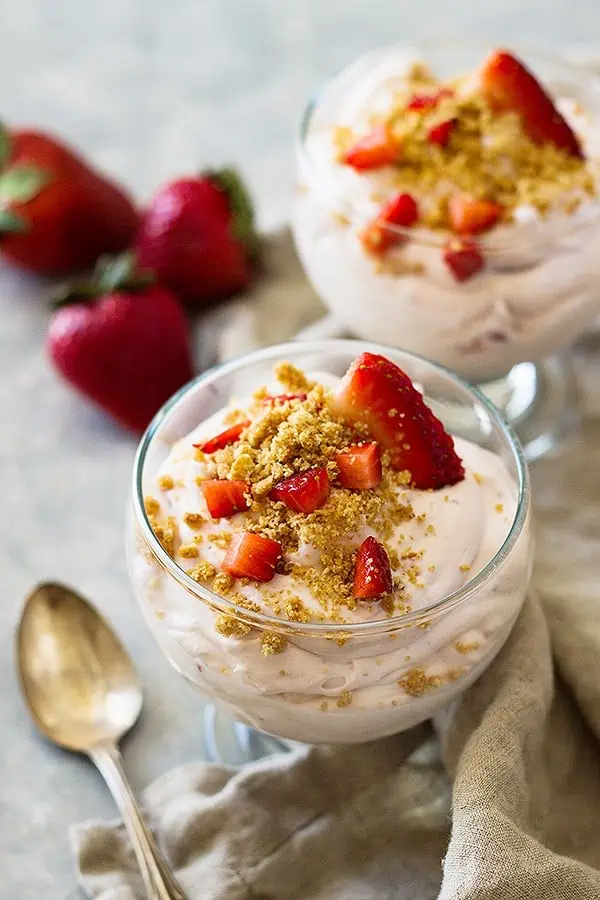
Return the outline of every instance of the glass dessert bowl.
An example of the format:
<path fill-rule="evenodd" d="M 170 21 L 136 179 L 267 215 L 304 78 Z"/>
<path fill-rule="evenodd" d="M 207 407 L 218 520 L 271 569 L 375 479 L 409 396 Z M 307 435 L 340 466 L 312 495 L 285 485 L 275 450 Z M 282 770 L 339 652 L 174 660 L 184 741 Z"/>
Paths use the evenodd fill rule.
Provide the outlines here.
<path fill-rule="evenodd" d="M 600 153 L 600 83 L 564 61 L 531 52 L 522 53 L 527 69 L 512 55 L 474 42 L 425 42 L 387 48 L 360 58 L 326 85 L 306 110 L 297 147 L 298 175 L 292 220 L 296 246 L 307 275 L 333 315 L 330 336 L 346 333 L 402 347 L 440 362 L 484 389 L 518 430 L 530 459 L 547 449 L 571 424 L 572 407 L 563 352 L 595 321 L 600 310 L 600 205 L 596 188 Z"/>
<path fill-rule="evenodd" d="M 529 493 L 526 467 L 521 447 L 499 414 L 483 395 L 443 368 L 405 352 L 349 339 L 277 345 L 226 364 L 196 379 L 172 398 L 155 419 L 142 440 L 136 458 L 127 552 L 133 588 L 156 639 L 176 669 L 239 722 L 279 737 L 304 742 L 362 742 L 394 734 L 432 716 L 471 685 L 504 644 L 524 600 L 530 572 Z M 451 437 L 441 425 L 448 407 L 463 409 L 464 431 Z"/>

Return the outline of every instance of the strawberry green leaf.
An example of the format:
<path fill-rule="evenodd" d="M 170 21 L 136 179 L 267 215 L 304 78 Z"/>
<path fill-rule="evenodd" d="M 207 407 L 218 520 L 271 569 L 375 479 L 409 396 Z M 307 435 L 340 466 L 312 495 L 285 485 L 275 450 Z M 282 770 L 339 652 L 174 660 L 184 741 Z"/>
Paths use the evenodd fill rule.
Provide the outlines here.
<path fill-rule="evenodd" d="M 93 278 L 97 285 L 98 291 L 102 293 L 108 293 L 118 290 L 134 291 L 141 290 L 155 282 L 155 277 L 151 271 L 138 269 L 136 255 L 130 251 L 115 257 L 101 257 L 95 268 Z"/>
<path fill-rule="evenodd" d="M 252 260 L 257 261 L 260 254 L 260 243 L 255 228 L 255 216 L 253 204 L 249 194 L 238 171 L 232 167 L 226 167 L 217 171 L 210 171 L 205 174 L 216 186 L 226 193 L 232 215 L 234 235 L 245 247 Z"/>
<path fill-rule="evenodd" d="M 12 149 L 12 141 L 8 130 L 4 125 L 0 124 L 0 168 L 5 165 L 10 157 Z"/>
<path fill-rule="evenodd" d="M 34 166 L 23 165 L 14 167 L 3 172 L 0 176 L 0 204 L 5 205 L 12 203 L 23 204 L 28 202 L 36 196 L 48 182 L 48 177 L 44 171 Z"/>
<path fill-rule="evenodd" d="M 156 279 L 151 271 L 138 269 L 136 255 L 130 251 L 115 257 L 106 256 L 100 257 L 89 279 L 77 280 L 60 287 L 51 302 L 52 308 L 56 309 L 76 303 L 89 303 L 102 296 L 120 292 L 132 293 L 141 292 L 146 288 L 155 283 Z"/>
<path fill-rule="evenodd" d="M 23 233 L 28 231 L 30 226 L 23 217 L 7 209 L 0 209 L 0 236 L 4 234 L 19 233 Z"/>

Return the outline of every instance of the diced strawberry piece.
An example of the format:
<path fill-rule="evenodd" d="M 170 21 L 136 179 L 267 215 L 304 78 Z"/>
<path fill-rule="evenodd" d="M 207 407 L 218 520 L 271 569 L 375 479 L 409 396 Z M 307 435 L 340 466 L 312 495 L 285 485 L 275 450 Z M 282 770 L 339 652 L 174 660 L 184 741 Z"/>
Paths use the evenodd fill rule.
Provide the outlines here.
<path fill-rule="evenodd" d="M 273 579 L 277 564 L 282 556 L 282 547 L 279 542 L 254 533 L 242 531 L 234 534 L 227 550 L 221 566 L 223 571 L 235 578 L 247 578 L 251 580 L 262 582 L 268 582 Z"/>
<path fill-rule="evenodd" d="M 270 395 L 264 398 L 264 403 L 272 406 L 281 405 L 297 399 L 301 401 L 306 400 L 307 394 L 305 393 L 295 393 L 291 394 Z"/>
<path fill-rule="evenodd" d="M 457 233 L 463 235 L 475 235 L 485 231 L 494 226 L 504 211 L 504 207 L 500 204 L 484 199 L 476 199 L 458 195 L 449 198 L 448 211 L 452 228 Z"/>
<path fill-rule="evenodd" d="M 202 481 L 201 487 L 210 515 L 214 519 L 232 516 L 236 513 L 247 509 L 249 504 L 247 499 L 250 489 L 248 484 L 242 481 L 226 480 L 215 480 Z"/>
<path fill-rule="evenodd" d="M 379 125 L 355 144 L 343 155 L 342 160 L 345 164 L 350 166 L 359 171 L 375 169 L 394 163 L 399 157 L 399 143 L 386 125 Z"/>
<path fill-rule="evenodd" d="M 328 474 L 326 468 L 316 467 L 305 472 L 299 473 L 284 479 L 275 486 L 270 493 L 270 499 L 281 501 L 291 510 L 307 514 L 311 513 L 325 504 L 329 496 L 330 486 Z"/>
<path fill-rule="evenodd" d="M 382 208 L 378 215 L 363 230 L 360 235 L 360 240 L 367 251 L 374 254 L 383 254 L 392 247 L 405 242 L 406 236 L 387 226 L 395 226 L 408 228 L 414 225 L 418 219 L 419 213 L 417 203 L 411 195 L 406 193 L 399 193 L 390 199 Z"/>
<path fill-rule="evenodd" d="M 439 123 L 438 125 L 432 127 L 428 132 L 427 137 L 429 142 L 444 147 L 446 146 L 455 127 L 456 123 L 456 119 L 450 119 Z"/>
<path fill-rule="evenodd" d="M 436 92 L 428 94 L 415 94 L 408 103 L 406 108 L 410 111 L 417 111 L 430 110 L 435 108 L 444 97 L 451 97 L 455 94 L 451 89 L 443 88 Z"/>
<path fill-rule="evenodd" d="M 213 453 L 229 445 L 238 441 L 243 431 L 251 424 L 250 421 L 244 421 L 229 428 L 210 439 L 192 445 L 207 454 Z"/>
<path fill-rule="evenodd" d="M 581 159 L 584 155 L 579 140 L 566 120 L 557 109 L 551 97 L 524 64 L 506 51 L 497 51 L 491 55 L 484 65 L 481 74 L 481 89 L 491 107 L 497 110 L 514 112 L 519 115 L 525 131 L 532 140 L 538 143 L 550 143 Z"/>
<path fill-rule="evenodd" d="M 377 486 L 381 482 L 382 472 L 381 456 L 379 445 L 375 442 L 356 444 L 336 455 L 336 462 L 339 472 L 339 480 L 343 488 L 362 490 L 368 490 Z"/>
<path fill-rule="evenodd" d="M 352 422 L 360 422 L 367 426 L 371 434 L 390 455 L 392 467 L 397 470 L 409 470 L 413 485 L 421 489 L 436 489 L 461 481 L 464 477 L 464 468 L 455 450 L 453 439 L 445 430 L 443 425 L 426 405 L 421 394 L 413 385 L 409 377 L 394 363 L 382 356 L 365 352 L 351 365 L 340 386 L 336 399 L 336 407 L 342 416 Z"/>
<path fill-rule="evenodd" d="M 354 598 L 371 600 L 380 598 L 393 591 L 393 580 L 388 555 L 382 544 L 370 535 L 363 541 L 358 550 L 355 566 L 353 593 Z"/>
<path fill-rule="evenodd" d="M 471 278 L 484 268 L 485 261 L 483 256 L 475 242 L 463 239 L 461 240 L 451 240 L 447 245 L 444 251 L 443 257 L 444 261 L 457 281 L 462 282 Z"/>

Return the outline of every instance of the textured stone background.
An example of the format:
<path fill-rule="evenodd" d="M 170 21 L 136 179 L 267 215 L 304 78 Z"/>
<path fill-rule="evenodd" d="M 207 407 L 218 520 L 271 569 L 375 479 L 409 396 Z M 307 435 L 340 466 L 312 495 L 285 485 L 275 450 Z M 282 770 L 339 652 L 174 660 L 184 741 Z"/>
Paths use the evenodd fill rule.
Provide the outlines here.
<path fill-rule="evenodd" d="M 33 123 L 54 129 L 85 149 L 97 162 L 132 185 L 141 198 L 169 174 L 230 160 L 240 163 L 255 190 L 263 226 L 271 225 L 285 215 L 292 165 L 293 132 L 307 96 L 323 80 L 362 51 L 396 39 L 484 34 L 497 43 L 527 40 L 557 49 L 593 36 L 598 22 L 597 0 L 568 0 L 508 0 L 504 2 L 424 0 L 417 4 L 399 0 L 227 0 L 106 0 L 83 3 L 72 0 L 1 0 L 0 115 L 14 123 Z M 129 594 L 121 537 L 134 443 L 59 384 L 47 367 L 41 349 L 46 317 L 39 285 L 3 270 L 0 274 L 0 409 L 3 415 L 0 448 L 2 595 L 0 674 L 0 898 L 24 900 L 74 900 L 78 895 L 71 871 L 65 830 L 70 822 L 91 816 L 111 817 L 113 808 L 95 773 L 83 761 L 58 753 L 34 738 L 16 691 L 11 650 L 13 627 L 23 597 L 39 579 L 57 578 L 74 583 L 109 615 L 134 653 L 148 691 L 148 710 L 127 747 L 126 763 L 137 788 L 167 767 L 201 754 L 200 700 L 160 659 Z"/>

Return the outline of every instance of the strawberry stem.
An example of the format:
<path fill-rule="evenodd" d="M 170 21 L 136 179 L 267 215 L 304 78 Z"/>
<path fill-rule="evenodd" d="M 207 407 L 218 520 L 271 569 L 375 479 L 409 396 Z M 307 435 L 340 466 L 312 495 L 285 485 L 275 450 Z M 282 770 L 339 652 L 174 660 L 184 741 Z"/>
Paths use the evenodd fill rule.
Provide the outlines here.
<path fill-rule="evenodd" d="M 255 229 L 255 213 L 252 200 L 238 171 L 232 167 L 225 167 L 219 170 L 204 173 L 216 186 L 226 194 L 232 215 L 234 235 L 245 247 L 251 259 L 256 262 L 260 255 L 260 242 Z"/>
<path fill-rule="evenodd" d="M 136 257 L 131 251 L 116 257 L 101 257 L 98 261 L 91 276 L 88 280 L 75 281 L 62 287 L 51 301 L 51 306 L 55 309 L 76 303 L 91 302 L 101 296 L 116 292 L 137 293 L 155 283 L 155 276 L 151 271 L 138 269 Z"/>
<path fill-rule="evenodd" d="M 25 233 L 29 230 L 29 226 L 24 218 L 11 210 L 7 209 L 0 209 L 0 238 L 5 234 Z"/>
<path fill-rule="evenodd" d="M 0 123 L 0 169 L 8 162 L 12 152 L 12 141 L 8 129 L 4 125 Z"/>

